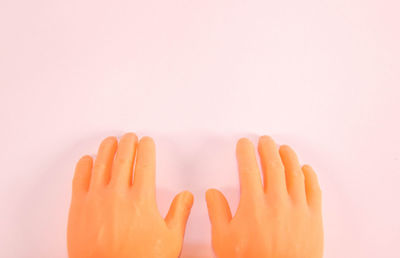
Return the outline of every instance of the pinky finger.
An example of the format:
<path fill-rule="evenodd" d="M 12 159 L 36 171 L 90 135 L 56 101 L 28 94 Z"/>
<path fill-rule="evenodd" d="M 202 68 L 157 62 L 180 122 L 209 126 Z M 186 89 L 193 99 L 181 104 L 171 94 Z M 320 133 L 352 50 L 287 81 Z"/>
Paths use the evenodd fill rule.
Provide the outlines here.
<path fill-rule="evenodd" d="M 308 165 L 304 165 L 302 168 L 303 173 L 305 178 L 305 186 L 308 204 L 310 207 L 319 209 L 321 208 L 322 196 L 321 190 L 319 185 L 317 176 L 312 167 Z"/>
<path fill-rule="evenodd" d="M 78 162 L 76 166 L 72 184 L 72 189 L 73 195 L 76 194 L 84 193 L 88 191 L 91 177 L 91 172 L 93 164 L 93 160 L 91 156 L 87 155 L 84 155 Z"/>

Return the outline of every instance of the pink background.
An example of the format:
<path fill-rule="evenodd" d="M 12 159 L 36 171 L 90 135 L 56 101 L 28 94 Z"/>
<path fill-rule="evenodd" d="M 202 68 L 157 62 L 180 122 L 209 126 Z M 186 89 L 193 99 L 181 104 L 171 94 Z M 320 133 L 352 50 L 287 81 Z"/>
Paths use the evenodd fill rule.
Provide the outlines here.
<path fill-rule="evenodd" d="M 195 202 L 187 230 L 182 257 L 206 257 L 212 254 L 210 247 L 210 231 L 203 192 L 209 187 L 218 187 L 226 193 L 234 211 L 238 201 L 238 181 L 234 149 L 237 138 L 248 135 L 254 142 L 260 134 L 270 134 L 279 142 L 293 146 L 304 163 L 310 163 L 317 170 L 324 193 L 325 258 L 345 257 L 384 258 L 399 257 L 400 223 L 399 197 L 400 193 L 400 123 L 399 119 L 400 65 L 399 1 L 336 0 L 268 1 L 221 0 L 217 1 L 79 1 L 42 0 L 34 1 L 0 0 L 0 132 L 2 136 L 0 156 L 1 171 L 0 257 L 66 257 L 65 235 L 72 174 L 75 163 L 82 154 L 95 154 L 100 140 L 109 135 L 120 135 L 128 131 L 137 132 L 139 136 L 150 135 L 156 139 L 158 160 L 157 184 L 160 210 L 164 215 L 174 194 L 187 188 L 195 193 Z"/>

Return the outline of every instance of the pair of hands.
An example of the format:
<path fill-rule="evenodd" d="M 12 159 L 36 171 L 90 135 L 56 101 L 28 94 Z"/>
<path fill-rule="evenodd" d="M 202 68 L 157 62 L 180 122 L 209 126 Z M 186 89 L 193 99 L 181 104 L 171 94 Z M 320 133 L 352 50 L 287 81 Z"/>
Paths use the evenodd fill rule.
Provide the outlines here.
<path fill-rule="evenodd" d="M 181 192 L 175 197 L 165 218 L 161 216 L 157 208 L 155 192 L 155 143 L 150 137 L 142 137 L 139 142 L 136 134 L 128 133 L 123 136 L 118 143 L 116 137 L 107 137 L 101 144 L 95 161 L 89 156 L 83 156 L 77 163 L 73 180 L 73 186 L 67 233 L 68 249 L 70 258 L 105 257 L 111 258 L 138 257 L 178 257 L 181 251 L 186 224 L 193 202 L 193 195 L 187 191 Z M 278 148 L 270 137 L 264 136 L 259 138 L 258 147 L 263 175 L 263 183 L 253 144 L 246 138 L 239 139 L 236 150 L 239 172 L 241 196 L 238 208 L 233 218 L 227 200 L 221 192 L 215 189 L 209 189 L 206 193 L 206 200 L 212 227 L 212 244 L 215 254 L 219 257 L 229 257 L 306 258 L 321 258 L 323 251 L 323 237 L 321 207 L 321 193 L 315 172 L 307 165 L 301 167 L 294 151 L 285 145 Z"/>

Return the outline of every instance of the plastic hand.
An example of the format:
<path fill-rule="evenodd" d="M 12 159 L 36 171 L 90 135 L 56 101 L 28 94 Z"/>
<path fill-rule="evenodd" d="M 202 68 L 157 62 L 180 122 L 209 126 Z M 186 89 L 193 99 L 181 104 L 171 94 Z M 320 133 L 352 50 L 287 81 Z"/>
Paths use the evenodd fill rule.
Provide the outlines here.
<path fill-rule="evenodd" d="M 278 149 L 273 140 L 269 136 L 264 136 L 259 139 L 258 149 L 263 173 L 264 182 L 263 186 L 253 144 L 247 139 L 240 139 L 237 145 L 236 153 L 238 162 L 241 194 L 237 211 L 233 219 L 227 202 L 222 193 L 214 189 L 209 189 L 206 194 L 206 199 L 212 226 L 212 243 L 214 251 L 218 257 L 275 258 L 320 258 L 323 254 L 323 235 L 321 209 L 321 194 L 316 175 L 310 166 L 300 166 L 295 152 L 289 146 L 282 146 Z"/>
<path fill-rule="evenodd" d="M 68 253 L 71 258 L 92 257 L 98 258 L 151 257 L 178 257 L 181 250 L 187 218 L 193 203 L 193 195 L 188 192 L 182 192 L 175 197 L 165 219 L 161 217 L 157 208 L 155 194 L 155 145 L 151 137 L 142 137 L 139 143 L 135 133 L 124 134 L 118 145 L 116 138 L 112 137 L 106 138 L 100 145 L 94 165 L 91 156 L 83 156 L 77 164 L 73 181 L 72 197 L 69 216 L 67 237 L 68 243 Z M 134 162 L 136 167 L 132 173 Z"/>

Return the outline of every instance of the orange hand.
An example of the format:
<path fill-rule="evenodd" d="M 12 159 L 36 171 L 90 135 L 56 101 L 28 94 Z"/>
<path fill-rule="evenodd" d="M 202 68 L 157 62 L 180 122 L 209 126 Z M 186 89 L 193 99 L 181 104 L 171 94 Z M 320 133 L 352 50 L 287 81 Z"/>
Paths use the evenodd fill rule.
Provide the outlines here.
<path fill-rule="evenodd" d="M 143 137 L 138 144 L 136 134 L 130 133 L 123 136 L 118 144 L 116 138 L 112 137 L 107 138 L 101 143 L 94 165 L 91 156 L 83 156 L 77 164 L 73 183 L 72 198 L 69 216 L 67 237 L 68 243 L 68 253 L 71 258 L 92 258 L 157 257 L 178 257 L 181 250 L 186 222 L 193 203 L 193 195 L 188 192 L 182 192 L 176 196 L 165 219 L 161 217 L 157 208 L 155 196 L 155 145 L 151 137 Z M 132 172 L 136 156 L 135 172 L 132 180 Z M 136 155 L 136 145 L 138 150 Z"/>
<path fill-rule="evenodd" d="M 212 226 L 212 245 L 217 257 L 276 258 L 321 258 L 323 254 L 323 234 L 321 208 L 321 194 L 316 175 L 310 166 L 301 167 L 294 151 L 289 146 L 282 146 L 278 149 L 271 137 L 264 136 L 259 139 L 258 149 L 260 157 L 264 181 L 264 188 L 262 182 L 253 144 L 246 138 L 239 140 L 236 151 L 239 170 L 241 197 L 237 211 L 233 219 L 226 199 L 220 191 L 213 189 L 209 189 L 206 194 L 206 199 Z"/>

